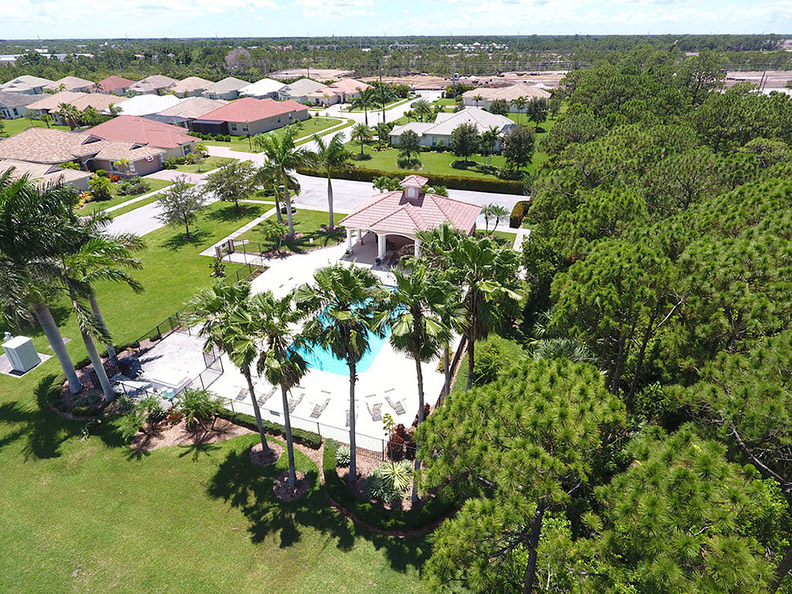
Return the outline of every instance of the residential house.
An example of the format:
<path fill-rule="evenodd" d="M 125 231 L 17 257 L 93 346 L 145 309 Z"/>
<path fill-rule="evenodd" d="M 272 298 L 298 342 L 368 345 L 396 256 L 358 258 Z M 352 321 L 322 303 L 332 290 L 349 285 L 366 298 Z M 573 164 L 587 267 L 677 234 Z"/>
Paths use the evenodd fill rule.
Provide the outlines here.
<path fill-rule="evenodd" d="M 97 83 L 97 87 L 104 93 L 119 95 L 124 95 L 130 87 L 136 83 L 136 81 L 116 76 L 110 76 Z"/>
<path fill-rule="evenodd" d="M 167 76 L 159 75 L 151 75 L 129 86 L 126 92 L 134 95 L 145 94 L 161 95 L 166 93 L 173 86 L 179 82 L 175 79 Z"/>
<path fill-rule="evenodd" d="M 478 88 L 467 91 L 462 95 L 464 104 L 466 106 L 480 107 L 489 110 L 493 101 L 500 99 L 505 100 L 509 107 L 509 111 L 514 113 L 526 111 L 524 110 L 519 110 L 514 106 L 513 101 L 521 97 L 525 98 L 527 102 L 535 98 L 542 99 L 546 101 L 551 97 L 551 93 L 544 89 L 538 86 L 525 83 L 521 83 L 512 86 L 496 88 Z"/>
<path fill-rule="evenodd" d="M 13 92 L 34 95 L 44 93 L 44 87 L 52 83 L 51 80 L 39 77 L 27 75 L 23 75 L 5 83 L 0 86 L 0 91 L 9 92 Z"/>
<path fill-rule="evenodd" d="M 362 92 L 373 87 L 365 83 L 349 78 L 345 78 L 318 89 L 308 94 L 309 101 L 316 104 L 329 105 L 351 101 L 360 96 Z"/>
<path fill-rule="evenodd" d="M 106 140 L 86 132 L 69 132 L 57 129 L 31 128 L 0 142 L 0 160 L 11 160 L 42 164 L 57 165 L 67 162 L 76 162 L 85 171 L 95 171 L 99 169 L 131 175 L 146 175 L 162 168 L 165 152 L 161 149 L 128 142 L 118 142 Z M 117 163 L 123 160 L 127 162 L 129 166 L 120 167 Z"/>
<path fill-rule="evenodd" d="M 182 100 L 173 95 L 161 95 L 163 96 L 148 94 L 134 96 L 124 101 L 120 108 L 122 115 L 142 116 L 157 113 L 174 106 Z"/>
<path fill-rule="evenodd" d="M 239 97 L 251 97 L 259 99 L 273 99 L 277 98 L 279 90 L 283 88 L 285 84 L 269 78 L 263 78 L 263 79 L 244 87 L 239 90 Z"/>
<path fill-rule="evenodd" d="M 449 147 L 453 130 L 463 123 L 473 124 L 480 134 L 494 127 L 502 135 L 507 133 L 517 125 L 505 116 L 490 113 L 480 108 L 469 107 L 457 112 L 450 113 L 446 112 L 438 113 L 435 122 L 411 122 L 407 124 L 394 127 L 390 134 L 391 144 L 397 145 L 403 132 L 411 130 L 417 133 L 421 139 L 421 146 L 435 146 L 442 141 L 445 146 Z M 500 150 L 500 141 L 493 147 L 496 151 Z"/>
<path fill-rule="evenodd" d="M 249 85 L 247 81 L 232 77 L 228 77 L 211 84 L 202 94 L 202 96 L 210 99 L 221 100 L 233 100 L 239 98 L 239 90 Z"/>
<path fill-rule="evenodd" d="M 46 113 L 52 116 L 55 124 L 66 124 L 59 115 L 59 108 L 61 104 L 68 104 L 72 105 L 81 112 L 84 112 L 91 107 L 100 113 L 107 114 L 110 106 L 119 104 L 127 100 L 126 98 L 113 96 L 100 93 L 86 93 L 65 91 L 44 96 L 35 102 L 28 105 L 28 110 L 32 112 L 36 118 L 40 119 L 42 115 Z"/>
<path fill-rule="evenodd" d="M 28 111 L 26 106 L 39 100 L 39 96 L 19 93 L 0 91 L 0 116 L 4 119 L 15 119 L 25 117 Z"/>
<path fill-rule="evenodd" d="M 45 92 L 73 91 L 80 92 L 86 92 L 90 91 L 95 87 L 95 83 L 86 79 L 72 76 L 66 76 L 44 87 Z"/>
<path fill-rule="evenodd" d="M 270 99 L 257 99 L 249 97 L 237 100 L 193 120 L 192 127 L 194 131 L 206 134 L 229 134 L 235 136 L 255 135 L 279 128 L 298 120 L 302 121 L 308 119 L 309 115 L 307 107 L 291 100 L 281 102 Z"/>
<path fill-rule="evenodd" d="M 325 87 L 323 84 L 307 78 L 302 78 L 283 87 L 278 92 L 278 99 L 283 100 L 293 100 L 303 104 L 314 103 L 308 96 L 309 94 Z"/>
<path fill-rule="evenodd" d="M 121 115 L 96 126 L 86 131 L 93 135 L 106 140 L 153 148 L 163 151 L 165 159 L 172 158 L 181 158 L 191 153 L 199 142 L 198 138 L 188 135 L 188 131 L 183 128 L 141 117 Z"/>
<path fill-rule="evenodd" d="M 168 89 L 170 93 L 182 98 L 200 96 L 209 86 L 213 84 L 212 82 L 199 77 L 192 76 L 184 79 L 178 82 Z"/>
<path fill-rule="evenodd" d="M 181 101 L 180 103 L 155 114 L 146 115 L 145 117 L 152 120 L 191 129 L 193 120 L 200 118 L 206 114 L 228 104 L 228 101 L 220 100 L 215 100 L 203 97 L 192 97 Z"/>
<path fill-rule="evenodd" d="M 10 170 L 12 178 L 17 179 L 26 175 L 30 179 L 37 182 L 39 186 L 43 187 L 56 184 L 64 184 L 73 186 L 82 191 L 89 190 L 89 181 L 92 175 L 90 172 L 65 168 L 55 164 L 32 163 L 10 159 L 0 160 L 0 175 Z"/>

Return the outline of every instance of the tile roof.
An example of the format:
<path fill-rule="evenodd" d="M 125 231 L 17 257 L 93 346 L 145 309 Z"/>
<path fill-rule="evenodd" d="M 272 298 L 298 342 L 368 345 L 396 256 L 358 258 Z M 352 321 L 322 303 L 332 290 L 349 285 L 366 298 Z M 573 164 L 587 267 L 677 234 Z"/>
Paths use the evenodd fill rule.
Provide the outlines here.
<path fill-rule="evenodd" d="M 69 102 L 76 107 L 82 112 L 91 107 L 100 112 L 104 112 L 108 110 L 110 105 L 114 105 L 118 106 L 127 100 L 126 98 L 102 93 L 87 93 Z"/>
<path fill-rule="evenodd" d="M 136 81 L 116 76 L 110 76 L 98 82 L 104 92 L 110 93 L 118 89 L 127 88 L 135 83 Z"/>
<path fill-rule="evenodd" d="M 369 84 L 350 78 L 343 78 L 329 85 L 329 87 L 340 91 L 346 94 L 353 94 L 372 88 Z"/>
<path fill-rule="evenodd" d="M 200 119 L 214 121 L 249 122 L 257 121 L 277 115 L 298 111 L 304 111 L 308 108 L 292 100 L 282 101 L 276 101 L 272 99 L 259 99 L 248 97 L 233 101 L 224 106 L 203 115 Z"/>
<path fill-rule="evenodd" d="M 178 116 L 182 118 L 192 119 L 199 118 L 204 115 L 228 104 L 228 101 L 220 100 L 215 100 L 203 97 L 194 97 L 186 99 L 175 105 L 159 112 L 155 115 L 166 116 Z"/>
<path fill-rule="evenodd" d="M 366 229 L 382 233 L 395 233 L 413 236 L 419 231 L 434 229 L 446 221 L 464 233 L 472 232 L 482 208 L 478 205 L 433 194 L 420 194 L 418 198 L 407 198 L 404 191 L 392 191 L 376 195 L 338 223 L 352 229 Z M 403 183 L 412 177 L 424 180 L 421 176 L 410 176 L 401 182 Z"/>
<path fill-rule="evenodd" d="M 121 112 L 125 115 L 141 116 L 159 112 L 163 110 L 178 104 L 181 100 L 177 97 L 173 95 L 164 95 L 144 94 L 132 97 L 128 99 L 120 106 Z"/>
<path fill-rule="evenodd" d="M 9 108 L 25 106 L 30 104 L 39 100 L 41 96 L 12 92 L 0 91 L 0 107 L 7 107 Z"/>
<path fill-rule="evenodd" d="M 131 85 L 128 90 L 133 92 L 144 93 L 154 92 L 161 89 L 166 89 L 171 87 L 178 82 L 176 79 L 161 75 L 151 75 Z"/>
<path fill-rule="evenodd" d="M 437 114 L 435 125 L 424 132 L 425 134 L 446 135 L 450 135 L 456 127 L 464 123 L 470 123 L 477 127 L 479 132 L 483 132 L 493 127 L 502 132 L 512 128 L 516 125 L 512 120 L 505 116 L 490 113 L 480 108 L 474 107 L 468 107 L 460 111 L 452 113 L 442 112 Z"/>
<path fill-rule="evenodd" d="M 249 82 L 233 77 L 227 77 L 219 81 L 210 85 L 204 92 L 204 94 L 223 94 L 234 91 L 237 91 L 249 85 Z"/>
<path fill-rule="evenodd" d="M 264 78 L 238 90 L 241 96 L 258 96 L 276 93 L 286 85 L 281 82 L 268 78 Z"/>
<path fill-rule="evenodd" d="M 183 128 L 137 116 L 120 115 L 86 131 L 91 134 L 107 140 L 139 144 L 159 148 L 174 148 L 197 140 L 196 138 L 188 135 L 188 131 Z"/>
<path fill-rule="evenodd" d="M 44 87 L 44 90 L 51 91 L 59 91 L 62 84 L 65 91 L 79 91 L 89 89 L 93 87 L 95 83 L 89 80 L 72 76 L 66 76 L 49 84 Z"/>
<path fill-rule="evenodd" d="M 483 99 L 490 100 L 503 99 L 509 102 L 519 97 L 548 99 L 552 94 L 539 86 L 521 83 L 513 86 L 494 88 L 479 88 L 467 91 L 463 95 L 464 98 L 473 99 L 478 95 Z"/>
<path fill-rule="evenodd" d="M 130 161 L 136 161 L 149 156 L 155 156 L 163 153 L 160 149 L 136 145 L 132 143 L 109 142 L 87 133 L 75 133 L 56 129 L 31 128 L 0 142 L 0 159 L 13 159 L 27 162 L 56 164 L 76 159 L 94 156 L 116 160 L 124 158 Z"/>
<path fill-rule="evenodd" d="M 47 85 L 53 82 L 51 80 L 39 77 L 27 75 L 23 75 L 5 83 L 0 86 L 0 90 L 10 92 L 23 92 Z"/>
<path fill-rule="evenodd" d="M 46 111 L 57 110 L 61 103 L 69 103 L 85 94 L 81 92 L 67 91 L 63 91 L 57 93 L 45 95 L 35 102 L 28 105 L 28 109 L 37 110 L 44 110 Z"/>
<path fill-rule="evenodd" d="M 398 183 L 403 187 L 414 186 L 421 188 L 428 183 L 429 179 L 425 177 L 413 174 L 407 176 Z"/>
<path fill-rule="evenodd" d="M 307 78 L 303 78 L 287 85 L 279 90 L 279 94 L 285 96 L 297 97 L 298 96 L 305 96 L 324 87 L 323 84 Z"/>
<path fill-rule="evenodd" d="M 11 176 L 16 179 L 20 178 L 24 175 L 28 175 L 31 180 L 38 180 L 40 185 L 44 185 L 60 183 L 69 183 L 86 179 L 91 177 L 91 173 L 85 171 L 61 168 L 57 165 L 49 164 L 33 163 L 9 159 L 0 161 L 0 173 L 13 169 Z"/>
<path fill-rule="evenodd" d="M 198 91 L 203 91 L 213 84 L 211 81 L 198 77 L 192 76 L 184 79 L 171 86 L 169 90 L 178 95 Z"/>

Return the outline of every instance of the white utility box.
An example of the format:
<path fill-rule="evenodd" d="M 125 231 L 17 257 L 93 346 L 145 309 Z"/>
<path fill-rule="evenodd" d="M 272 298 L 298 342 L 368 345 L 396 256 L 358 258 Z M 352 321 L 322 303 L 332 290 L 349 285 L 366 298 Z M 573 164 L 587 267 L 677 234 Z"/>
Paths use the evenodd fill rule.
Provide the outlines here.
<path fill-rule="evenodd" d="M 3 343 L 3 349 L 9 360 L 14 370 L 20 373 L 25 373 L 38 365 L 41 361 L 30 338 L 23 336 L 18 336 L 10 339 Z"/>

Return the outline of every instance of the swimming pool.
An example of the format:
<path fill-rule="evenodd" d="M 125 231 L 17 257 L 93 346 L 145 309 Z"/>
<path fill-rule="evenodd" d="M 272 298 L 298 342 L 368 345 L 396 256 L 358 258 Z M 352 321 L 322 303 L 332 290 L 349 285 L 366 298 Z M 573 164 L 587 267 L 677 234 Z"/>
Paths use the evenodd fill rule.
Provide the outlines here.
<path fill-rule="evenodd" d="M 346 376 L 349 376 L 349 369 L 345 361 L 335 358 L 332 353 L 328 350 L 318 346 L 312 347 L 306 346 L 295 349 L 303 358 L 308 364 L 309 369 L 313 369 Z M 379 353 L 382 347 L 389 339 L 390 333 L 390 329 L 388 329 L 385 335 L 381 337 L 373 334 L 369 334 L 369 349 L 364 355 L 358 363 L 356 369 L 358 373 L 363 373 L 367 371 Z"/>

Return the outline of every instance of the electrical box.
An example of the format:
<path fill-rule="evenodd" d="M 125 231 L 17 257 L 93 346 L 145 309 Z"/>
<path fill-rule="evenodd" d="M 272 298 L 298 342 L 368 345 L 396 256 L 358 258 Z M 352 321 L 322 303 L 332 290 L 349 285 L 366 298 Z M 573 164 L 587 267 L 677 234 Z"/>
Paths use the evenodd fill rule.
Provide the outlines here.
<path fill-rule="evenodd" d="M 38 365 L 41 361 L 31 339 L 24 336 L 18 336 L 10 339 L 3 343 L 3 349 L 9 360 L 14 370 L 20 373 L 25 373 Z"/>

